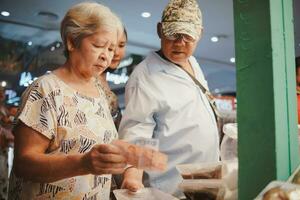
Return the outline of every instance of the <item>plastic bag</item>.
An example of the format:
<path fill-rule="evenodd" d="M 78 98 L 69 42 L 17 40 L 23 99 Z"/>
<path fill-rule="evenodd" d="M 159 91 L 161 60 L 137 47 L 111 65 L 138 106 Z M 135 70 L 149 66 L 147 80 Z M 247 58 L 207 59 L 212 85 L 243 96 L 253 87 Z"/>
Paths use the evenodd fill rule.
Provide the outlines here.
<path fill-rule="evenodd" d="M 272 200 L 276 199 L 289 200 L 299 200 L 300 198 L 300 186 L 295 184 L 293 184 L 286 182 L 277 181 L 273 181 L 269 183 L 263 190 L 255 199 L 256 200 Z"/>
<path fill-rule="evenodd" d="M 191 164 L 187 164 L 177 165 L 176 167 L 183 179 L 221 179 L 222 175 L 222 163 L 220 162 L 216 163 L 207 163 Z"/>
<path fill-rule="evenodd" d="M 236 159 L 231 161 L 210 163 L 186 164 L 179 165 L 175 166 L 183 178 L 183 182 L 186 185 L 185 190 L 189 188 L 193 190 L 193 192 L 185 192 L 186 196 L 189 196 L 189 199 L 212 199 L 233 200 L 237 200 L 237 188 L 238 168 L 238 164 Z M 218 198 L 215 194 L 219 191 L 217 186 L 222 186 L 221 191 L 225 193 Z M 201 182 L 199 193 L 197 191 L 199 188 L 198 182 Z M 213 183 L 214 189 L 208 189 L 204 186 L 211 188 Z"/>
<path fill-rule="evenodd" d="M 224 137 L 221 143 L 220 152 L 221 160 L 225 161 L 226 160 L 236 160 L 237 158 L 237 140 L 238 136 L 237 131 L 237 123 L 228 123 L 223 126 Z"/>
<path fill-rule="evenodd" d="M 178 200 L 178 199 L 169 194 L 163 192 L 157 189 L 153 188 L 145 188 L 141 189 L 136 192 L 131 192 L 125 189 L 115 190 L 113 192 L 117 200 Z"/>
<path fill-rule="evenodd" d="M 179 188 L 183 191 L 187 198 L 191 200 L 219 200 L 223 200 L 225 195 L 225 187 L 223 181 L 219 179 L 185 179 L 179 184 Z"/>
<path fill-rule="evenodd" d="M 157 141 L 153 139 L 139 138 L 139 140 L 136 140 L 132 143 L 137 143 L 135 144 L 129 143 L 125 141 L 121 140 L 115 140 L 111 143 L 120 148 L 124 155 L 127 159 L 128 164 L 134 166 L 139 169 L 149 170 L 154 171 L 164 171 L 167 167 L 167 159 L 168 159 L 167 155 L 160 152 L 155 149 L 158 149 L 158 139 Z M 135 145 L 138 144 L 140 145 Z"/>

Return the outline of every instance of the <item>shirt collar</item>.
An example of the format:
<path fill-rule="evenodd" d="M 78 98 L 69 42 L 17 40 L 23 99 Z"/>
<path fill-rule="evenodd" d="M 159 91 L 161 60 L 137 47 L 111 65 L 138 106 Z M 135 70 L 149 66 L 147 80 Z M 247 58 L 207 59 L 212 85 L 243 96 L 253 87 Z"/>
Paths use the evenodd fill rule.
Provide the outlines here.
<path fill-rule="evenodd" d="M 149 66 L 148 68 L 151 74 L 152 73 L 158 72 L 160 71 L 164 71 L 167 73 L 173 73 L 177 71 L 181 71 L 181 70 L 177 68 L 181 68 L 180 67 L 173 63 L 163 58 L 156 52 L 152 52 L 149 56 L 149 58 L 147 64 Z M 194 70 L 194 71 L 198 69 L 195 69 L 195 60 L 193 56 L 191 56 L 190 58 L 189 56 L 189 61 L 191 64 Z"/>

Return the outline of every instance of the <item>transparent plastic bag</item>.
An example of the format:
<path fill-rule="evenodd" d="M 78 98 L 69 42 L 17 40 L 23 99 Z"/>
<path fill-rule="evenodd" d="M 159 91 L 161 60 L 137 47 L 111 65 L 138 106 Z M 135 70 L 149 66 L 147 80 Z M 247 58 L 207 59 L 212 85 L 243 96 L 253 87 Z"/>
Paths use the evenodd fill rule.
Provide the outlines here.
<path fill-rule="evenodd" d="M 218 162 L 214 163 L 209 163 L 189 164 L 185 164 L 177 165 L 176 167 L 183 179 L 221 179 L 222 177 L 222 162 Z"/>
<path fill-rule="evenodd" d="M 141 189 L 136 192 L 131 192 L 125 189 L 115 190 L 113 192 L 117 200 L 178 200 L 178 199 L 169 194 L 163 192 L 155 188 L 144 188 L 142 189 Z"/>
<path fill-rule="evenodd" d="M 202 194 L 202 189 L 200 190 L 201 194 L 194 194 L 199 185 L 192 185 L 194 184 L 198 184 L 198 181 L 202 181 L 202 187 L 206 186 L 205 183 L 207 183 L 209 188 L 211 187 L 211 182 L 207 181 L 208 180 L 212 181 L 218 185 L 218 181 L 222 181 L 222 186 L 225 194 L 221 199 L 228 200 L 237 200 L 237 188 L 238 168 L 238 164 L 236 159 L 231 161 L 224 161 L 212 163 L 185 164 L 175 166 L 183 178 L 183 182 L 190 181 L 188 186 L 195 190 L 193 194 L 189 194 L 187 195 L 192 196 L 196 199 L 202 197 L 203 199 L 206 195 L 209 200 L 212 195 L 208 194 Z M 197 180 L 194 182 L 191 180 Z M 216 189 L 212 190 L 215 191 Z"/>
<path fill-rule="evenodd" d="M 269 183 L 263 190 L 255 199 L 256 200 L 273 200 L 277 199 L 284 200 L 299 200 L 300 198 L 300 186 L 298 185 L 286 182 L 278 181 L 273 181 Z"/>
<path fill-rule="evenodd" d="M 129 164 L 138 168 L 138 169 L 142 169 L 152 171 L 163 171 L 165 170 L 167 166 L 167 162 L 168 158 L 167 155 L 157 151 L 158 147 L 158 140 L 155 139 L 139 138 L 129 143 L 125 141 L 121 140 L 116 140 L 112 142 L 112 144 L 117 146 L 120 148 L 124 155 L 127 159 L 128 164 Z"/>
<path fill-rule="evenodd" d="M 184 179 L 179 185 L 179 187 L 184 193 L 189 200 L 217 200 L 224 200 L 225 194 L 225 186 L 222 180 L 218 179 Z"/>
<path fill-rule="evenodd" d="M 237 140 L 238 136 L 237 129 L 237 123 L 228 123 L 223 126 L 224 137 L 221 143 L 220 152 L 221 159 L 222 161 L 229 160 L 236 160 L 237 158 Z"/>

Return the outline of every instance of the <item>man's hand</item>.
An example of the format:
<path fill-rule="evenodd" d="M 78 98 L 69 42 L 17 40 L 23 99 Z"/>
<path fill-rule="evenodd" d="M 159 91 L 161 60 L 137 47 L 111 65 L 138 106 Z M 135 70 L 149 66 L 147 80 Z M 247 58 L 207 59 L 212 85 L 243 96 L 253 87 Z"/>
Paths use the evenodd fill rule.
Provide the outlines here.
<path fill-rule="evenodd" d="M 128 167 L 124 173 L 124 176 L 121 188 L 131 190 L 129 191 L 135 192 L 142 188 L 144 188 L 144 186 L 142 182 L 142 178 L 143 172 L 142 170 L 139 170 L 133 167 Z"/>

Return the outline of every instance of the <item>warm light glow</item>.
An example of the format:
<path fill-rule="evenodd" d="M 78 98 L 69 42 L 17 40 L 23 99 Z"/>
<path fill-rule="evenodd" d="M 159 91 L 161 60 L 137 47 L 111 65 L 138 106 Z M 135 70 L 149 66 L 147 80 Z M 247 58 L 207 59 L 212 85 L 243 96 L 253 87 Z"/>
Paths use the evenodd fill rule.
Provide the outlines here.
<path fill-rule="evenodd" d="M 6 87 L 7 86 L 7 82 L 6 81 L 2 81 L 1 84 L 2 87 Z"/>

